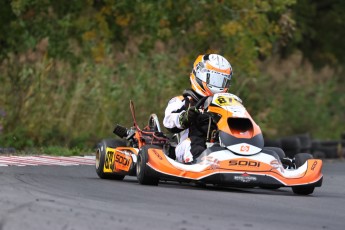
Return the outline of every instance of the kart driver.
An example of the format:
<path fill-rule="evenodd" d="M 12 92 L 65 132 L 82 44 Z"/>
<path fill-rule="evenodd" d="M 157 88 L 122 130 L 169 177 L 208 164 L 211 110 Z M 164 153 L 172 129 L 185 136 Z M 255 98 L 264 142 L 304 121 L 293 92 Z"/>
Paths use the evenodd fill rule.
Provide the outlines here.
<path fill-rule="evenodd" d="M 204 55 L 199 55 L 195 61 L 190 75 L 191 89 L 185 90 L 181 96 L 177 96 L 171 99 L 168 104 L 165 111 L 165 116 L 162 124 L 171 132 L 180 134 L 180 141 L 175 150 L 176 160 L 182 163 L 192 163 L 206 148 L 206 138 L 209 127 L 208 116 L 201 114 L 199 110 L 194 105 L 202 98 L 206 96 L 211 96 L 216 93 L 228 92 L 232 75 L 232 69 L 231 65 L 223 56 L 216 54 L 208 54 Z"/>

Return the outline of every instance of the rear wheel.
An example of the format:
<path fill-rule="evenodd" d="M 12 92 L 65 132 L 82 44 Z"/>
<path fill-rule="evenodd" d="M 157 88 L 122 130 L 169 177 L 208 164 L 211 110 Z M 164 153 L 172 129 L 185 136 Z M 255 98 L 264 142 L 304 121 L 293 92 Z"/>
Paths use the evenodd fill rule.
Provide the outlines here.
<path fill-rule="evenodd" d="M 292 189 L 295 194 L 304 195 L 308 195 L 314 192 L 315 186 L 311 185 L 302 185 L 300 186 L 296 186 L 292 187 Z M 294 159 L 295 161 L 296 168 L 298 168 L 304 164 L 309 159 L 313 159 L 313 157 L 311 154 L 305 153 L 300 153 L 296 154 Z"/>
<path fill-rule="evenodd" d="M 96 158 L 95 165 L 96 171 L 99 177 L 103 179 L 124 180 L 122 179 L 126 176 L 124 175 L 113 173 L 105 173 L 104 170 L 104 165 L 108 163 L 106 149 L 108 147 L 115 148 L 123 146 L 126 146 L 126 142 L 122 141 L 123 140 L 109 139 L 104 139 L 97 145 L 96 154 Z"/>
<path fill-rule="evenodd" d="M 136 169 L 137 178 L 139 183 L 145 185 L 158 185 L 159 180 L 160 179 L 152 175 L 152 169 L 146 164 L 148 161 L 148 149 L 153 147 L 155 146 L 150 145 L 146 145 L 142 147 L 142 148 L 139 152 L 137 160 Z"/>

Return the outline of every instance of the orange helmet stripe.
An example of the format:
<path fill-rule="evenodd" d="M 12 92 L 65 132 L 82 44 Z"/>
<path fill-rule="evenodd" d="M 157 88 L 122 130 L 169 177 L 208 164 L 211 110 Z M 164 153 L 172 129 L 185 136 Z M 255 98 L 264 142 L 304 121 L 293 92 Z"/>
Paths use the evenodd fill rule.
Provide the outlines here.
<path fill-rule="evenodd" d="M 200 85 L 196 82 L 196 78 L 194 74 L 192 73 L 190 76 L 190 80 L 192 85 L 192 89 L 197 92 L 197 93 L 202 95 L 205 96 L 206 96 L 206 93 L 204 89 L 202 89 Z"/>
<path fill-rule="evenodd" d="M 198 63 L 203 61 L 203 56 L 205 55 L 199 55 L 195 61 L 193 65 L 194 67 L 195 68 Z"/>
<path fill-rule="evenodd" d="M 205 90 L 206 96 L 210 96 L 214 94 L 209 90 L 209 89 L 206 82 L 202 82 L 203 86 Z"/>
<path fill-rule="evenodd" d="M 207 62 L 206 63 L 206 68 L 209 70 L 211 70 L 219 72 L 230 75 L 231 71 L 231 70 L 230 68 L 223 70 L 225 69 L 220 69 L 215 67 L 211 65 Z"/>

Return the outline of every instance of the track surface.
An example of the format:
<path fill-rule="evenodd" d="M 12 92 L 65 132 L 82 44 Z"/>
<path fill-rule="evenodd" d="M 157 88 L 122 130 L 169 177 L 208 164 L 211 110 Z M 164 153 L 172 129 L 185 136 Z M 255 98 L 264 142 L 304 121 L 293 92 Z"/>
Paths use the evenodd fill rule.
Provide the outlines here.
<path fill-rule="evenodd" d="M 345 229 L 345 161 L 324 162 L 324 182 L 322 188 L 317 188 L 311 196 L 295 196 L 290 189 L 286 188 L 276 190 L 221 188 L 208 187 L 203 189 L 189 184 L 165 183 L 160 183 L 158 187 L 143 186 L 138 184 L 135 177 L 127 177 L 122 181 L 103 180 L 98 178 L 93 166 L 26 166 L 22 167 L 14 166 L 0 167 L 0 230 L 17 229 L 35 230 L 40 229 L 122 229 L 126 230 L 133 229 L 145 230 L 150 229 L 171 229 L 176 230 L 201 229 L 243 229 L 248 230 L 267 229 L 292 229 L 296 230 L 311 229 L 333 229 L 338 230 Z"/>

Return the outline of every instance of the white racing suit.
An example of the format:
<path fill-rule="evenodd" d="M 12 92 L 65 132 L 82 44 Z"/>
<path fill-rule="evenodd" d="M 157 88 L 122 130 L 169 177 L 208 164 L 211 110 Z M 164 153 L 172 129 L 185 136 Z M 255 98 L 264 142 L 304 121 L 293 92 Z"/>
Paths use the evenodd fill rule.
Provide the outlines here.
<path fill-rule="evenodd" d="M 180 122 L 180 115 L 190 107 L 188 106 L 195 105 L 200 98 L 191 90 L 186 90 L 183 95 L 172 98 L 169 102 L 166 108 L 165 112 L 165 116 L 163 121 L 163 125 L 170 131 L 174 133 L 179 133 L 180 137 L 180 141 L 177 146 L 175 150 L 176 160 L 182 163 L 192 163 L 195 158 L 199 156 L 206 147 L 205 143 L 206 141 L 206 132 L 200 130 L 200 128 L 202 125 L 196 121 L 192 123 L 190 127 L 186 129 L 182 129 Z"/>

